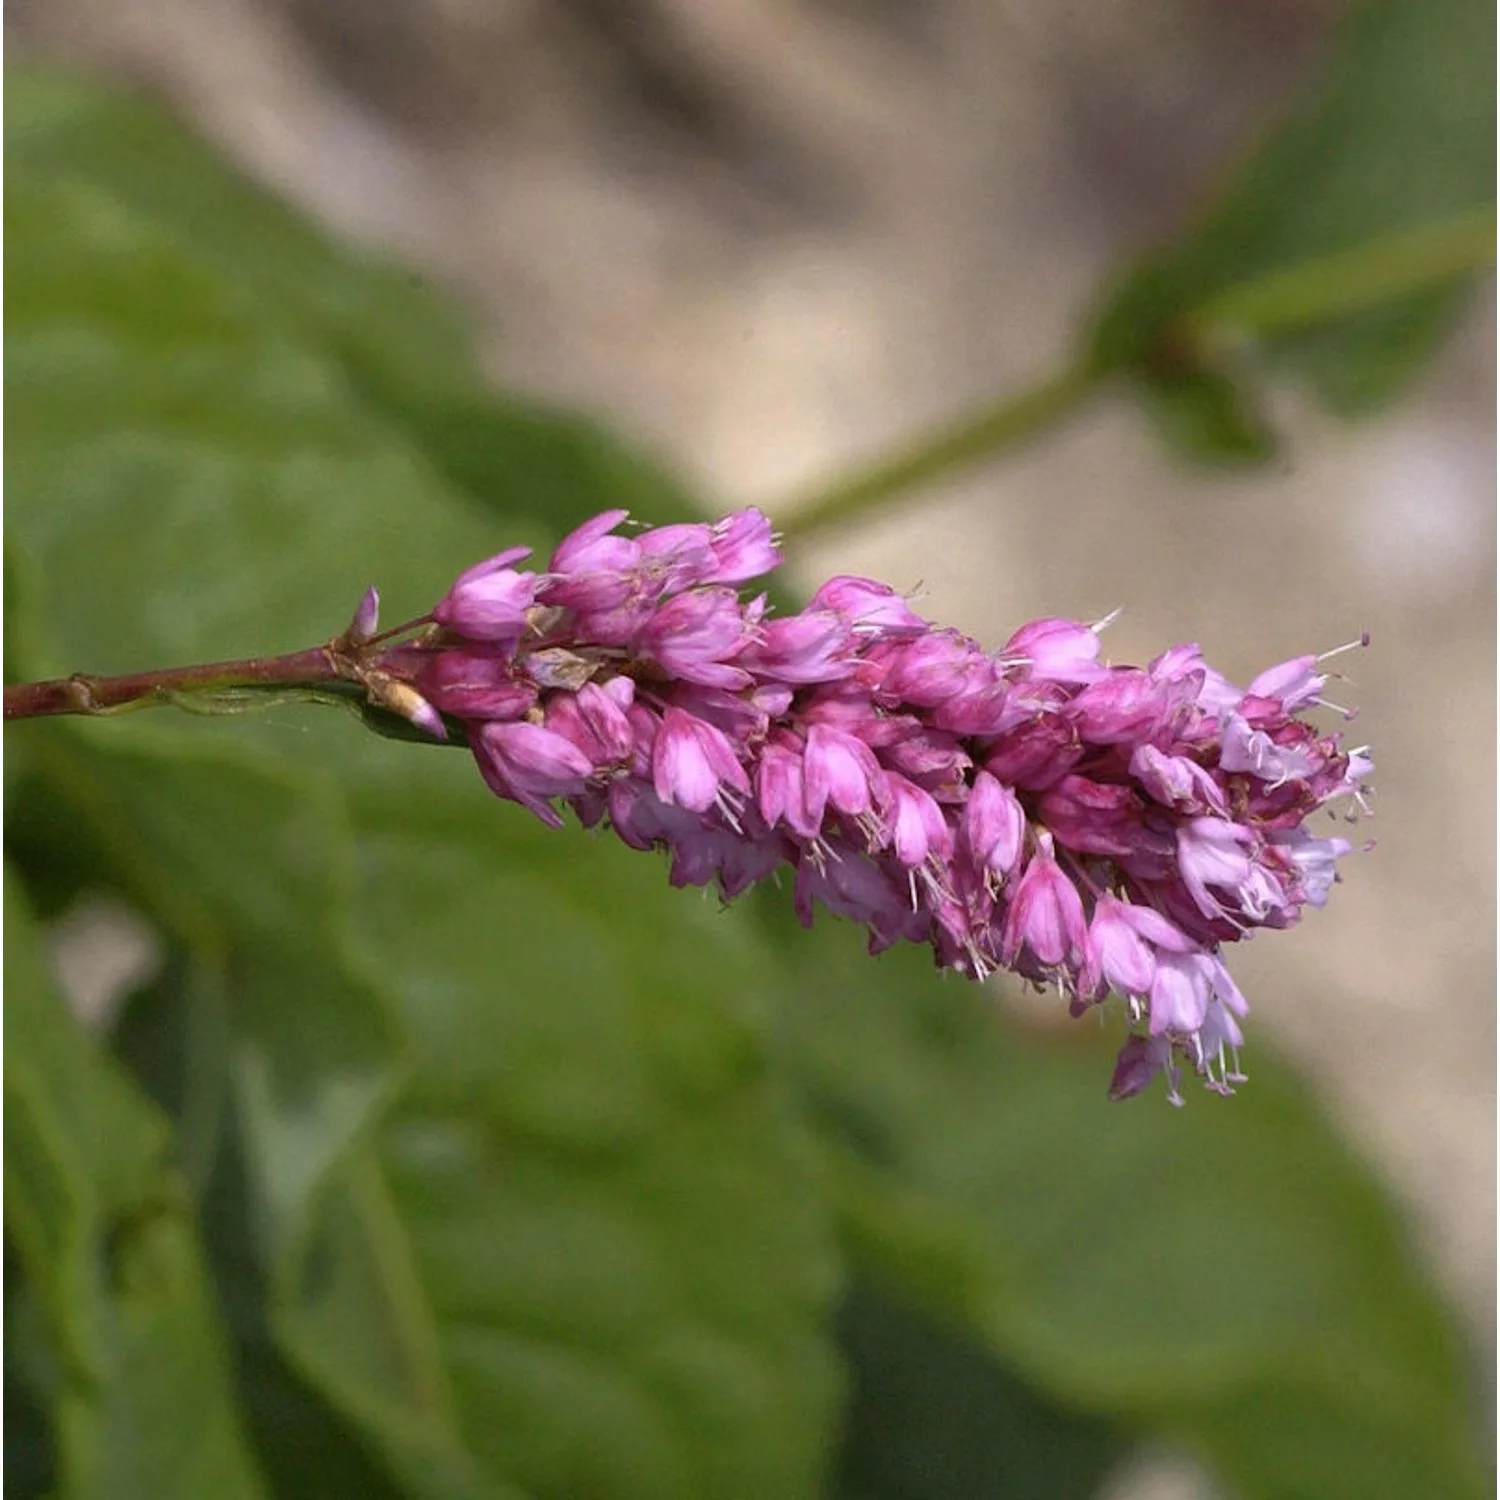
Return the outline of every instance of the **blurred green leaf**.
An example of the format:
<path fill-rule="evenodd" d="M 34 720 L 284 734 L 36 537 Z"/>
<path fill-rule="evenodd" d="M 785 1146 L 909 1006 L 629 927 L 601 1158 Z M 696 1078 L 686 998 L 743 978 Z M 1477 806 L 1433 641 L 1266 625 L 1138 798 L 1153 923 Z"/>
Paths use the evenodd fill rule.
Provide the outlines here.
<path fill-rule="evenodd" d="M 1052 1407 L 1005 1370 L 974 1340 L 858 1281 L 840 1310 L 841 1345 L 852 1368 L 852 1390 L 836 1493 L 845 1500 L 1061 1500 L 1094 1494 L 1124 1449 L 1109 1423 Z"/>
<path fill-rule="evenodd" d="M 214 1308 L 190 1212 L 164 1163 L 164 1123 L 82 1031 L 48 981 L 23 894 L 7 868 L 5 911 L 6 1223 L 24 1275 L 43 1305 L 53 1350 L 52 1415 L 59 1473 L 68 1496 L 192 1500 L 207 1494 L 251 1500 L 264 1492 L 239 1430 Z"/>
<path fill-rule="evenodd" d="M 596 425 L 504 399 L 476 377 L 471 314 L 436 294 L 409 270 L 331 243 L 295 212 L 241 177 L 158 106 L 63 74 L 23 67 L 7 71 L 7 161 L 28 182 L 69 181 L 148 219 L 164 253 L 207 273 L 225 293 L 232 287 L 254 298 L 261 323 L 316 340 L 334 382 L 356 396 L 363 408 L 409 440 L 443 478 L 513 521 L 545 515 L 553 538 L 603 509 L 622 505 L 660 522 L 691 510 L 691 499 L 680 485 Z M 372 494 L 369 509 L 380 525 L 401 515 Z"/>
<path fill-rule="evenodd" d="M 1111 1058 L 1082 1027 L 1045 1039 L 1003 1023 L 985 990 L 938 979 L 916 953 L 894 952 L 860 968 L 855 933 L 815 930 L 798 956 L 799 1004 L 788 1013 L 787 1063 L 801 1074 L 841 1162 L 837 1177 L 850 1247 L 875 1282 L 974 1328 L 1008 1365 L 1067 1405 L 1171 1436 L 1199 1452 L 1244 1496 L 1476 1496 L 1482 1492 L 1457 1343 L 1448 1318 L 1418 1277 L 1394 1214 L 1300 1092 L 1263 1058 L 1252 1059 L 1253 1080 L 1231 1103 L 1203 1094 L 1175 1112 L 1157 1095 L 1121 1107 L 1105 1099 Z"/>
<path fill-rule="evenodd" d="M 433 1300 L 456 1403 L 480 1460 L 545 1494 L 788 1496 L 815 1492 L 837 1384 L 823 1327 L 834 1279 L 824 1210 L 804 1135 L 767 1062 L 763 1028 L 769 963 L 743 927 L 642 878 L 641 862 L 611 840 L 582 848 L 509 810 L 434 797 L 400 807 L 362 804 L 365 941 L 396 981 L 418 1056 L 412 1086 L 384 1136 L 392 1187 Z"/>
<path fill-rule="evenodd" d="M 1147 260 L 1114 291 L 1092 334 L 1093 355 L 1104 368 L 1125 370 L 1141 385 L 1172 443 L 1197 456 L 1238 459 L 1268 456 L 1273 446 L 1252 394 L 1259 365 L 1290 371 L 1338 413 L 1353 414 L 1388 400 L 1412 379 L 1453 315 L 1468 283 L 1494 259 L 1494 8 L 1475 0 L 1369 0 L 1350 9 L 1305 97 L 1242 166 L 1200 222 Z"/>

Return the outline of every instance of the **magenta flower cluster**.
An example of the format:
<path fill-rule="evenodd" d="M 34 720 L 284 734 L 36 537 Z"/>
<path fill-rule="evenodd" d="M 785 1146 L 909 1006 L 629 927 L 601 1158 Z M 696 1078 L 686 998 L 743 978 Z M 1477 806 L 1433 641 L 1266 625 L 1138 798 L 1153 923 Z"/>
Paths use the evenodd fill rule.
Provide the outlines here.
<path fill-rule="evenodd" d="M 667 850 L 673 885 L 716 885 L 726 901 L 786 866 L 804 925 L 819 905 L 868 927 L 872 953 L 904 940 L 930 945 L 940 966 L 980 979 L 1001 968 L 1062 991 L 1077 1015 L 1116 992 L 1132 1023 L 1110 1086 L 1113 1097 L 1133 1096 L 1161 1071 L 1176 1103 L 1183 1060 L 1220 1093 L 1237 1081 L 1244 999 L 1224 966 L 1222 947 L 1264 927 L 1286 927 L 1326 899 L 1349 841 L 1312 835 L 1307 820 L 1317 808 L 1344 801 L 1352 818 L 1367 809 L 1361 787 L 1372 763 L 1301 716 L 1322 701 L 1322 658 L 1302 657 L 1269 669 L 1241 690 L 1205 663 L 1195 645 L 1171 648 L 1142 669 L 1100 660 L 1100 625 L 1048 618 L 1024 626 L 997 652 L 919 617 L 891 587 L 853 576 L 830 579 L 797 615 L 773 616 L 764 594 L 744 598 L 739 587 L 782 561 L 767 518 L 750 508 L 719 522 L 628 531 L 619 509 L 590 520 L 560 543 L 544 573 L 519 567 L 529 550 L 512 548 L 462 574 L 433 612 L 430 631 L 385 658 L 437 713 L 461 720 L 488 787 L 558 827 L 562 802 L 587 826 L 607 825 L 631 848 Z"/>

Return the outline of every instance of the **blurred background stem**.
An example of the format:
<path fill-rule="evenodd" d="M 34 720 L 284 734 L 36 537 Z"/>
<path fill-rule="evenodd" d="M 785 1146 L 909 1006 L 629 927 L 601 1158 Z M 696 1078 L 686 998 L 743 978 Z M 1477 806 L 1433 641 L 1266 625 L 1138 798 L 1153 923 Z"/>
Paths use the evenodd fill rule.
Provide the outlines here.
<path fill-rule="evenodd" d="M 1486 270 L 1495 259 L 1496 225 L 1492 209 L 1369 240 L 1352 248 L 1240 283 L 1187 312 L 1174 329 L 1175 339 L 1209 353 L 1224 335 L 1262 337 L 1305 328 L 1431 290 Z M 1008 453 L 1049 431 L 1084 407 L 1112 371 L 1086 356 L 1026 392 L 987 404 L 813 490 L 771 507 L 785 536 L 799 540 L 870 513 L 911 491 Z"/>
<path fill-rule="evenodd" d="M 801 540 L 832 525 L 864 515 L 904 493 L 1020 446 L 1054 427 L 1077 410 L 1095 393 L 1102 372 L 1089 360 L 1064 369 L 1059 375 L 1018 395 L 989 404 L 947 425 L 927 431 L 915 442 L 804 495 L 772 507 L 783 535 Z"/>

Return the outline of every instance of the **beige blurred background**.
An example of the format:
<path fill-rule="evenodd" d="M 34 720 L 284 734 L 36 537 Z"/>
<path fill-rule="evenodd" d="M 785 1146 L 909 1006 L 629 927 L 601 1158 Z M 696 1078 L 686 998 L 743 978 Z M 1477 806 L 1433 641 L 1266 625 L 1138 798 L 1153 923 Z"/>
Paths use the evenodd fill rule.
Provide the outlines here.
<path fill-rule="evenodd" d="M 756 501 L 786 517 L 782 498 L 970 403 L 1043 377 L 1058 364 L 1102 277 L 1127 253 L 1168 232 L 1315 63 L 1339 5 L 1328 0 L 237 0 L 12 0 L 6 31 L 15 48 L 86 61 L 160 89 L 249 168 L 341 232 L 383 244 L 466 291 L 482 319 L 489 370 L 506 385 L 605 415 L 725 503 Z M 1033 615 L 1126 613 L 1105 641 L 1116 660 L 1144 660 L 1170 641 L 1195 638 L 1231 677 L 1371 631 L 1375 648 L 1343 663 L 1356 681 L 1333 695 L 1362 705 L 1354 736 L 1377 746 L 1379 848 L 1351 863 L 1339 898 L 1295 933 L 1237 954 L 1237 971 L 1263 1026 L 1320 1078 L 1349 1136 L 1366 1143 L 1415 1212 L 1421 1240 L 1482 1342 L 1492 1348 L 1495 1293 L 1494 305 L 1487 289 L 1413 396 L 1365 428 L 1344 428 L 1285 397 L 1288 466 L 1230 478 L 1180 468 L 1128 405 L 1098 409 L 1026 453 L 798 551 L 805 582 L 833 569 L 925 586 L 924 611 L 996 642 Z M 1195 1496 L 1200 1481 L 1157 1473 L 1152 1493 Z"/>

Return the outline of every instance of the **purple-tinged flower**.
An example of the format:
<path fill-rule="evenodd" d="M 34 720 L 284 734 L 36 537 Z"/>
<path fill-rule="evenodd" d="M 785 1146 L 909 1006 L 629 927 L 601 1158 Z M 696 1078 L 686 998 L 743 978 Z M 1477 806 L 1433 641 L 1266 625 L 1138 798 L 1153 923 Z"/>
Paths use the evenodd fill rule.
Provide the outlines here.
<path fill-rule="evenodd" d="M 1214 818 L 1191 818 L 1177 830 L 1178 858 L 1182 880 L 1201 912 L 1210 918 L 1230 915 L 1223 903 L 1208 890 L 1210 886 L 1238 893 L 1250 879 L 1253 864 L 1244 850 L 1253 843 L 1254 837 L 1250 830 L 1234 823 Z"/>
<path fill-rule="evenodd" d="M 1227 818 L 1228 806 L 1223 789 L 1208 770 L 1187 756 L 1168 754 L 1151 745 L 1140 745 L 1133 750 L 1129 762 L 1131 778 L 1158 803 L 1177 812 L 1197 814 L 1216 813 Z"/>

